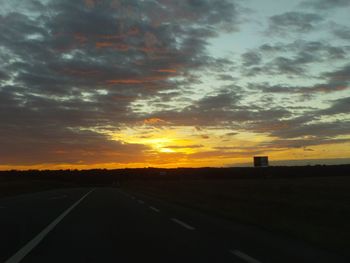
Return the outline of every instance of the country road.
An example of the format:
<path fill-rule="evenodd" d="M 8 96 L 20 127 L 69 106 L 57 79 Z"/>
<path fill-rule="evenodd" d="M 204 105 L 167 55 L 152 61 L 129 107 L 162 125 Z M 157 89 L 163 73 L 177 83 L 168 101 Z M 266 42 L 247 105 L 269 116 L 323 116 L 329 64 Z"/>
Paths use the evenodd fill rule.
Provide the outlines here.
<path fill-rule="evenodd" d="M 190 262 L 285 263 L 322 262 L 336 263 L 349 262 L 340 256 L 314 247 L 308 244 L 262 230 L 254 226 L 235 223 L 203 214 L 197 211 L 172 204 L 160 200 L 114 188 L 76 188 L 48 191 L 0 199 L 0 262 L 10 263 L 23 262 L 131 262 Z"/>

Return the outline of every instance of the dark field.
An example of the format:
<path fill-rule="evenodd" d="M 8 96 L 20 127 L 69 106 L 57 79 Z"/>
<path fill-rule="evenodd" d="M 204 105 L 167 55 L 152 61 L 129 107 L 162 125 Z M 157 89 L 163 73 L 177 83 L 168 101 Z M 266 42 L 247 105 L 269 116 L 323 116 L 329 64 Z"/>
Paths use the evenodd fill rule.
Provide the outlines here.
<path fill-rule="evenodd" d="M 48 190 L 71 187 L 75 185 L 74 184 L 67 182 L 52 181 L 39 179 L 21 178 L 12 178 L 12 179 L 0 177 L 0 197 L 13 196 L 17 195 L 22 194 L 37 192 Z"/>
<path fill-rule="evenodd" d="M 182 205 L 198 209 L 202 211 L 245 223 L 249 223 L 263 227 L 269 230 L 283 232 L 291 236 L 303 239 L 326 248 L 331 248 L 346 254 L 350 241 L 350 177 L 340 176 L 329 178 L 325 177 L 315 178 L 262 179 L 212 180 L 172 181 L 133 182 L 126 185 L 126 189 L 138 193 L 142 193 Z"/>
<path fill-rule="evenodd" d="M 151 169 L 103 170 L 83 171 L 7 172 L 3 172 L 0 177 L 0 188 L 2 196 L 58 188 L 64 188 L 78 186 L 108 186 L 113 185 L 135 194 L 144 194 L 184 206 L 194 208 L 203 212 L 245 223 L 257 225 L 269 230 L 281 233 L 308 241 L 321 247 L 349 255 L 348 249 L 350 242 L 350 166 L 307 167 L 272 167 L 264 170 L 249 168 L 212 169 L 175 169 L 169 170 Z"/>

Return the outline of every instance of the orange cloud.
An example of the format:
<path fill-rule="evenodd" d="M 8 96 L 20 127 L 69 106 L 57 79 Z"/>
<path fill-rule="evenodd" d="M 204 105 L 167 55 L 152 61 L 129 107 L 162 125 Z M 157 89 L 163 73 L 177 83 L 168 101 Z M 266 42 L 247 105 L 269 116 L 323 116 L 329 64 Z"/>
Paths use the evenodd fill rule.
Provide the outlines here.
<path fill-rule="evenodd" d="M 141 78 L 137 78 L 131 79 L 133 78 L 128 79 L 124 79 L 106 80 L 105 83 L 110 84 L 108 85 L 123 84 L 145 84 L 150 83 L 167 79 L 170 76 L 168 75 L 157 75 L 148 77 Z"/>
<path fill-rule="evenodd" d="M 141 32 L 140 31 L 137 27 L 134 27 L 130 28 L 130 29 L 127 33 L 127 35 L 137 35 Z"/>
<path fill-rule="evenodd" d="M 124 36 L 120 35 L 99 35 L 98 38 L 103 39 L 111 40 L 112 39 L 120 39 Z"/>
<path fill-rule="evenodd" d="M 93 8 L 95 5 L 95 1 L 93 0 L 85 0 L 85 5 L 89 8 Z"/>
<path fill-rule="evenodd" d="M 113 85 L 114 84 L 141 84 L 145 82 L 144 80 L 130 79 L 122 79 L 118 80 L 107 80 L 106 83 L 109 84 Z"/>
<path fill-rule="evenodd" d="M 94 8 L 98 3 L 99 2 L 101 2 L 101 0 L 84 0 L 86 7 L 90 8 Z"/>
<path fill-rule="evenodd" d="M 335 91 L 341 91 L 346 90 L 350 88 L 350 86 L 344 86 L 340 85 L 333 88 L 334 89 L 327 87 L 319 87 L 316 89 L 314 90 L 317 91 L 327 93 Z M 340 80 L 342 80 L 341 78 Z"/>
<path fill-rule="evenodd" d="M 96 70 L 85 70 L 69 69 L 64 69 L 63 72 L 64 73 L 71 75 L 75 75 L 88 76 L 95 76 L 99 74 L 100 74 L 100 72 Z"/>
<path fill-rule="evenodd" d="M 115 49 L 119 51 L 127 51 L 129 50 L 129 46 L 125 44 L 116 44 L 112 42 L 104 41 L 99 41 L 101 42 L 96 42 L 95 46 L 99 49 L 100 48 L 110 48 Z"/>
<path fill-rule="evenodd" d="M 75 33 L 74 36 L 75 40 L 82 44 L 86 43 L 87 41 L 87 37 L 80 33 Z"/>
<path fill-rule="evenodd" d="M 144 122 L 144 124 L 150 125 L 159 124 L 163 124 L 167 122 L 159 118 L 148 118 L 150 119 L 145 119 Z"/>
<path fill-rule="evenodd" d="M 178 71 L 175 69 L 158 69 L 160 70 L 156 70 L 157 72 L 166 73 L 175 73 Z"/>
<path fill-rule="evenodd" d="M 96 48 L 100 48 L 111 47 L 114 45 L 112 42 L 96 42 Z"/>
<path fill-rule="evenodd" d="M 113 50 L 114 49 L 121 51 L 127 51 L 129 50 L 129 46 L 125 44 L 117 44 L 113 46 Z"/>

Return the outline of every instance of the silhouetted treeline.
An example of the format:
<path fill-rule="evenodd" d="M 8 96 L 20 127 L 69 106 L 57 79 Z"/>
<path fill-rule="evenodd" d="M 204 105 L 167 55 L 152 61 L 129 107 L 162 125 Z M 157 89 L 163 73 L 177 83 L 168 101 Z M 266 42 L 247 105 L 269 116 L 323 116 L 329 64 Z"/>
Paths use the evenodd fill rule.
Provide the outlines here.
<path fill-rule="evenodd" d="M 317 165 L 315 166 L 295 166 L 291 167 L 283 166 L 279 166 L 263 168 L 242 167 L 226 168 L 182 168 L 170 169 L 152 168 L 130 169 L 120 169 L 110 170 L 104 169 L 82 170 L 37 170 L 19 171 L 15 170 L 7 171 L 0 171 L 0 180 L 48 180 L 58 182 L 64 182 L 76 184 L 118 184 L 127 180 L 176 180 L 199 179 L 241 179 L 260 178 L 264 179 L 269 178 L 304 177 L 345 176 L 350 176 L 350 165 L 333 165 L 329 166 L 323 165 Z"/>

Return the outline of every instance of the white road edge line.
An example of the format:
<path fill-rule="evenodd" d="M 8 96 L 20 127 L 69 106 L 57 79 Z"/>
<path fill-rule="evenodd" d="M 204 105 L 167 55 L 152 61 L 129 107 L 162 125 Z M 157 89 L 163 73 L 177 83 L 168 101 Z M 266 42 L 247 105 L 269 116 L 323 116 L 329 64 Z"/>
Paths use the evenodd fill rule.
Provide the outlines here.
<path fill-rule="evenodd" d="M 193 227 L 182 221 L 175 218 L 171 218 L 172 221 L 182 226 L 187 229 L 191 230 L 195 230 L 195 227 Z"/>
<path fill-rule="evenodd" d="M 156 212 L 160 212 L 160 210 L 152 206 L 149 207 L 149 208 L 154 211 Z"/>
<path fill-rule="evenodd" d="M 139 200 L 137 201 L 141 204 L 142 204 L 146 203 L 142 200 Z"/>
<path fill-rule="evenodd" d="M 92 192 L 96 189 L 92 189 L 65 211 L 53 221 L 36 236 L 31 240 L 23 247 L 7 260 L 6 259 L 5 263 L 18 263 L 40 243 L 50 231 L 52 231 L 57 224 L 66 216 L 84 199 Z"/>
<path fill-rule="evenodd" d="M 231 253 L 240 258 L 246 261 L 246 262 L 253 263 L 261 263 L 261 262 L 250 256 L 238 250 L 230 250 Z"/>

